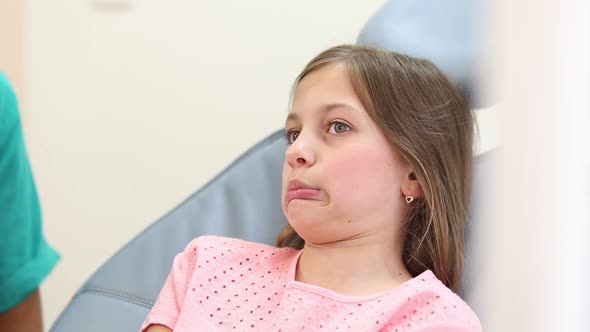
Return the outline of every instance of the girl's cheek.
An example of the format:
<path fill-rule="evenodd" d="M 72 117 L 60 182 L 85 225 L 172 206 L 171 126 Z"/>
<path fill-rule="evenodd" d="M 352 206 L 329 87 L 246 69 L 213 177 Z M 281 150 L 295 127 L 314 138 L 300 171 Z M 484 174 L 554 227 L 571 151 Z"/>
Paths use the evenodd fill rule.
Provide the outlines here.
<path fill-rule="evenodd" d="M 364 183 L 373 182 L 375 176 L 382 177 L 384 169 L 388 162 L 385 158 L 385 154 L 381 151 L 361 149 L 356 149 L 332 157 L 324 173 L 330 178 L 330 182 L 334 184 L 342 184 L 350 187 L 350 189 L 355 189 Z"/>

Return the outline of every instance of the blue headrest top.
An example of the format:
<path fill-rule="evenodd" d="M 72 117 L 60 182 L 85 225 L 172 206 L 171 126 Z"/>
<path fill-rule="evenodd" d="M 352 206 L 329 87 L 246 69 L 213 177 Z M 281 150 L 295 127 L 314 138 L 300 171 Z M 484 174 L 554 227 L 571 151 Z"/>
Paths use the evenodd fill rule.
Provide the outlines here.
<path fill-rule="evenodd" d="M 481 107 L 481 101 L 473 86 L 476 80 L 477 72 L 477 66 L 480 57 L 482 45 L 480 36 L 479 1 L 472 0 L 427 1 L 413 0 L 392 0 L 386 2 L 369 20 L 362 30 L 357 40 L 357 44 L 376 46 L 432 61 L 451 79 L 457 83 L 469 99 L 472 107 Z"/>

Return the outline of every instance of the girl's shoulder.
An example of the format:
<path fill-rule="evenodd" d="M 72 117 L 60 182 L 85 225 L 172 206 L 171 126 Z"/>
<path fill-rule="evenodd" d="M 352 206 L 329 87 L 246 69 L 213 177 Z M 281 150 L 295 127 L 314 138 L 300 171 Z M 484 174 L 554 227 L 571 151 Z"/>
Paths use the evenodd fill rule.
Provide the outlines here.
<path fill-rule="evenodd" d="M 408 319 L 407 324 L 416 324 L 414 326 L 439 328 L 440 331 L 452 330 L 453 331 L 481 331 L 481 324 L 479 319 L 476 314 L 462 298 L 447 287 L 436 277 L 432 271 L 428 270 L 402 285 L 405 302 L 404 307 L 409 310 L 401 315 L 397 320 L 404 321 Z"/>

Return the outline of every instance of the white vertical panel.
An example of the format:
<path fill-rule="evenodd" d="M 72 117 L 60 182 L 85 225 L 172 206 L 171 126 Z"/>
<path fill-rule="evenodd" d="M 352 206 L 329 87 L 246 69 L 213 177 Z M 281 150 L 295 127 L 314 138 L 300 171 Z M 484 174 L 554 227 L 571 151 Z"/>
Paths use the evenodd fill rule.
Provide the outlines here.
<path fill-rule="evenodd" d="M 518 1 L 502 0 L 497 2 L 494 22 L 498 44 L 498 68 L 495 84 L 501 99 L 499 106 L 503 147 L 501 156 L 499 202 L 493 236 L 493 250 L 489 259 L 493 276 L 489 282 L 490 308 L 487 331 L 587 331 L 589 327 L 584 325 L 590 279 L 588 264 L 589 206 L 590 170 L 588 146 L 590 142 L 589 100 L 588 95 L 590 91 L 589 6 L 587 1 Z"/>
<path fill-rule="evenodd" d="M 560 40 L 558 47 L 561 51 L 560 64 L 561 71 L 558 80 L 560 88 L 558 92 L 561 107 L 557 110 L 561 115 L 560 127 L 561 133 L 560 148 L 560 188 L 562 219 L 557 221 L 560 225 L 559 251 L 560 261 L 559 269 L 563 278 L 559 282 L 561 290 L 557 311 L 559 316 L 558 329 L 564 331 L 589 331 L 590 327 L 587 316 L 590 302 L 587 298 L 590 294 L 590 248 L 588 239 L 590 235 L 590 2 L 583 0 L 562 1 Z"/>

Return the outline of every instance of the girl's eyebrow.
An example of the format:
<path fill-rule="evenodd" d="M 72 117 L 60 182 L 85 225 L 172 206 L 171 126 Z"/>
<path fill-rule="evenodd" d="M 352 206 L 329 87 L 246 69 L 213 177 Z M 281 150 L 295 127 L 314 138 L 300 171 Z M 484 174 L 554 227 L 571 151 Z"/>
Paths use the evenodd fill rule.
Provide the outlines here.
<path fill-rule="evenodd" d="M 336 109 L 343 109 L 347 110 L 358 111 L 358 109 L 352 106 L 345 103 L 329 103 L 331 104 L 326 104 L 321 107 L 320 110 L 322 112 L 328 113 Z M 290 112 L 287 117 L 286 120 L 286 124 L 290 121 L 295 121 L 299 118 L 295 112 Z"/>

